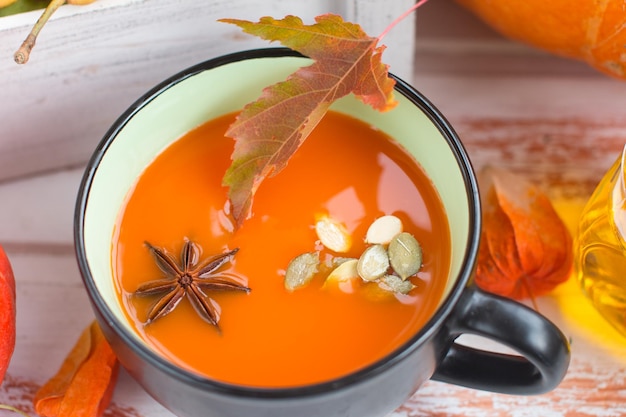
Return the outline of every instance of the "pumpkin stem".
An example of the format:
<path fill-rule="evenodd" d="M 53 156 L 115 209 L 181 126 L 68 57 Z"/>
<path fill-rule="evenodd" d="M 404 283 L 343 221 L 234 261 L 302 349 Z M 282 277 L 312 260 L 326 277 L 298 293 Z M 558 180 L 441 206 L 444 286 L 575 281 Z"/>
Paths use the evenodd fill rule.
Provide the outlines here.
<path fill-rule="evenodd" d="M 19 64 L 24 64 L 28 61 L 31 51 L 35 45 L 36 40 L 39 33 L 50 17 L 58 8 L 66 2 L 66 0 L 52 0 L 46 8 L 18 50 L 15 52 L 14 57 L 15 62 Z"/>

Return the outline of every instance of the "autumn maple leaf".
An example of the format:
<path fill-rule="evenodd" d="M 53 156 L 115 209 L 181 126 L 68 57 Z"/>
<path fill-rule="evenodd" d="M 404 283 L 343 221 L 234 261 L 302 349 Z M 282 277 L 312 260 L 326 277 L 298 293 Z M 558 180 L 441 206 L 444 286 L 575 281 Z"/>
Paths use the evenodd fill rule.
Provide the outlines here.
<path fill-rule="evenodd" d="M 223 179 L 223 184 L 228 186 L 233 216 L 238 227 L 250 214 L 254 195 L 260 184 L 265 178 L 275 175 L 284 168 L 290 158 L 325 114 L 329 107 L 335 100 L 352 93 L 365 103 L 380 111 L 385 111 L 394 107 L 396 103 L 393 97 L 395 81 L 388 76 L 388 66 L 382 63 L 381 56 L 385 46 L 377 46 L 379 39 L 367 35 L 359 25 L 345 21 L 339 16 L 331 14 L 316 17 L 316 24 L 305 25 L 299 17 L 289 16 L 279 20 L 264 16 L 257 23 L 242 20 L 224 19 L 220 21 L 237 25 L 247 33 L 272 41 L 276 41 L 314 60 L 311 65 L 300 68 L 286 80 L 266 88 L 258 100 L 247 105 L 227 131 L 225 135 L 236 140 L 231 164 Z"/>

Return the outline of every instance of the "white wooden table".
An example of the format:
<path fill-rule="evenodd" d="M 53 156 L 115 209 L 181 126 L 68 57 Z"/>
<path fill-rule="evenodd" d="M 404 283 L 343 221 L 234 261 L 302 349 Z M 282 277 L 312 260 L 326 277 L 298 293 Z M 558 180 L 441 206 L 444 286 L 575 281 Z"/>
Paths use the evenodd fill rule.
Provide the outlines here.
<path fill-rule="evenodd" d="M 447 1 L 422 12 L 424 37 L 418 36 L 414 82 L 446 115 L 461 136 L 477 169 L 490 162 L 500 164 L 529 177 L 545 187 L 567 224 L 573 229 L 583 203 L 626 141 L 626 81 L 613 80 L 597 74 L 582 64 L 561 60 L 498 38 Z M 17 283 L 17 345 L 8 373 L 0 391 L 0 403 L 7 403 L 32 413 L 32 397 L 39 386 L 54 374 L 82 330 L 93 318 L 74 257 L 72 236 L 74 201 L 84 164 L 74 163 L 76 167 L 17 177 L 0 183 L 0 240 L 12 261 Z M 572 362 L 566 378 L 556 390 L 544 395 L 527 397 L 509 396 L 471 390 L 430 381 L 390 416 L 496 416 L 613 417 L 626 415 L 626 340 L 601 319 L 581 293 L 573 278 L 538 301 L 540 311 L 556 323 L 572 341 Z M 121 372 L 114 398 L 106 415 L 112 417 L 168 417 L 172 415 L 149 397 L 125 372 Z M 446 29 L 439 22 L 444 18 L 456 23 Z M 472 343 L 489 346 L 486 342 L 473 339 Z"/>

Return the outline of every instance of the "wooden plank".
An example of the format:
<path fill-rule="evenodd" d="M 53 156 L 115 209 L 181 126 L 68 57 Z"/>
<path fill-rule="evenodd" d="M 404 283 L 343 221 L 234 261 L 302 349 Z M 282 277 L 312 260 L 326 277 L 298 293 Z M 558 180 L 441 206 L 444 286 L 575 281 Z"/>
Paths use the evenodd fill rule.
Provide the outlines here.
<path fill-rule="evenodd" d="M 52 174 L 31 177 L 18 180 L 0 183 L 0 219 L 6 219 L 0 222 L 0 241 L 2 245 L 10 247 L 13 251 L 27 253 L 73 254 L 73 232 L 74 204 L 82 173 L 82 168 L 68 171 L 60 171 Z"/>
<path fill-rule="evenodd" d="M 231 17 L 255 20 L 264 15 L 281 17 L 287 14 L 296 14 L 311 23 L 314 16 L 328 12 L 345 13 L 346 18 L 364 22 L 366 27 L 376 30 L 402 11 L 409 0 L 390 4 L 381 0 L 358 0 L 348 9 L 343 9 L 342 4 L 326 0 L 301 1 L 297 0 L 276 0 L 269 2 L 250 0 L 216 0 L 199 2 L 195 0 L 99 0 L 87 6 L 63 6 L 43 30 L 29 62 L 21 67 L 13 63 L 11 57 L 28 32 L 30 25 L 37 19 L 39 11 L 0 19 L 0 71 L 3 75 L 0 84 L 0 180 L 65 167 L 82 165 L 113 121 L 134 101 L 155 84 L 191 65 L 222 54 L 250 48 L 270 46 L 267 42 L 242 34 L 236 27 L 215 22 L 218 18 Z M 412 52 L 411 43 L 413 38 L 409 21 L 397 34 L 401 47 L 389 55 L 391 65 L 411 75 Z M 385 4 L 385 14 L 378 13 Z"/>
<path fill-rule="evenodd" d="M 626 142 L 626 117 L 622 109 L 626 108 L 626 83 L 595 73 L 582 76 L 554 76 L 550 74 L 535 74 L 531 76 L 500 74 L 439 74 L 417 72 L 415 85 L 440 109 L 457 132 L 469 153 L 475 169 L 479 171 L 487 164 L 501 166 L 526 175 L 544 186 L 553 193 L 573 197 L 588 197 L 603 174 L 617 157 Z"/>

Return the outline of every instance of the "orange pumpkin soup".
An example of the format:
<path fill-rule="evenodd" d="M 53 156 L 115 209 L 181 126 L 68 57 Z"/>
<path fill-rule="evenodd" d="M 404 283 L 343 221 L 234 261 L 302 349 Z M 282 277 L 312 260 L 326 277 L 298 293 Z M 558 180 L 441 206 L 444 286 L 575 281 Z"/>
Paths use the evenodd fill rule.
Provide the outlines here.
<path fill-rule="evenodd" d="M 434 187 L 414 159 L 385 134 L 353 118 L 330 111 L 280 174 L 263 182 L 255 197 L 252 216 L 236 231 L 230 216 L 227 189 L 220 185 L 233 149 L 233 140 L 222 136 L 235 115 L 222 116 L 193 130 L 167 148 L 142 173 L 120 213 L 113 243 L 114 278 L 124 310 L 140 337 L 175 364 L 221 382 L 263 387 L 288 387 L 321 382 L 340 377 L 368 365 L 392 352 L 419 330 L 432 315 L 443 295 L 450 263 L 450 233 L 443 206 Z M 325 286 L 323 273 L 304 287 L 288 292 L 283 284 L 286 266 L 296 255 L 317 250 L 323 263 L 338 256 L 358 258 L 367 246 L 364 240 L 368 227 L 377 218 L 390 213 L 401 219 L 405 230 L 415 236 L 423 248 L 423 266 L 411 280 L 415 287 L 407 294 L 382 293 L 376 283 L 358 283 L 349 290 Z M 219 314 L 219 328 L 202 320 L 185 297 L 171 313 L 146 325 L 147 313 L 159 298 L 133 295 L 141 284 L 164 277 L 145 243 L 168 250 L 177 260 L 186 238 L 197 244 L 203 258 L 239 248 L 235 256 L 218 271 L 235 277 L 250 288 L 250 292 L 206 290 Z M 318 216 L 327 215 L 342 223 L 353 239 L 349 252 L 338 254 L 321 246 L 313 226 Z"/>

